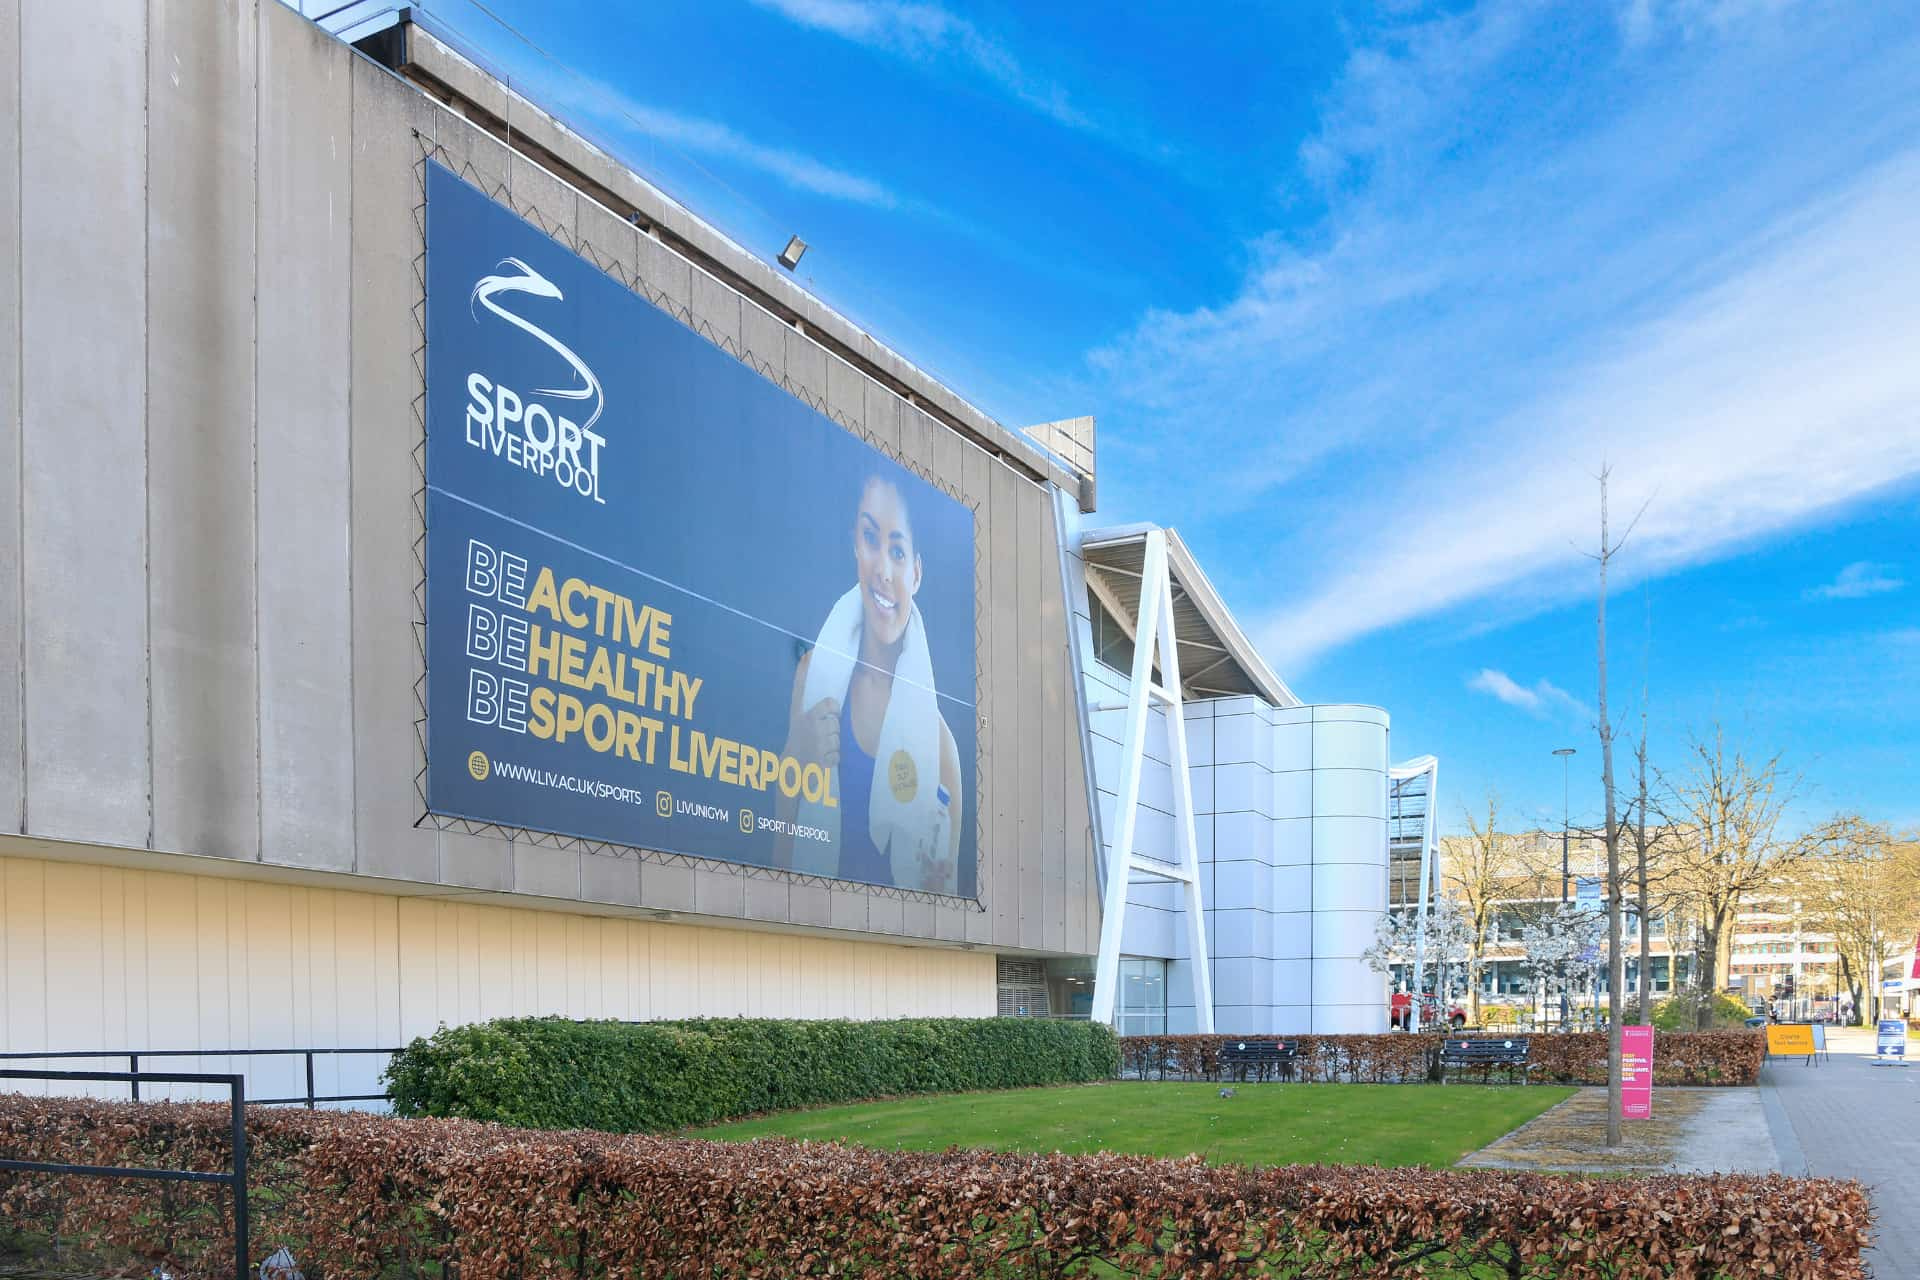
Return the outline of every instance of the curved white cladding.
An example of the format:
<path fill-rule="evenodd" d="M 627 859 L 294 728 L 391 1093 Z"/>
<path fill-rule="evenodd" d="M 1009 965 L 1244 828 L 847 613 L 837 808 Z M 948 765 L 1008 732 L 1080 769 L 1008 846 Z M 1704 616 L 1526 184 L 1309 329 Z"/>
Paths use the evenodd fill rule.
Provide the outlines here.
<path fill-rule="evenodd" d="M 1375 924 L 1387 907 L 1388 716 L 1377 708 L 1343 705 L 1313 707 L 1310 727 L 1313 777 L 1312 1031 L 1385 1031 L 1386 1018 L 1384 981 L 1361 957 L 1373 941 Z"/>
<path fill-rule="evenodd" d="M 1317 913 L 1332 911 L 1365 911 L 1371 916 L 1380 911 L 1379 870 L 1371 864 L 1356 863 L 1315 863 L 1312 869 L 1311 882 L 1312 909 Z M 1371 937 L 1371 924 L 1369 924 L 1369 942 Z"/>
<path fill-rule="evenodd" d="M 1387 902 L 1388 715 L 1378 708 L 1350 705 L 1281 708 L 1244 696 L 1185 704 L 1217 1027 L 1226 1032 L 1382 1031 L 1386 1023 L 1385 981 L 1361 960 Z M 1130 891 L 1122 952 L 1186 962 L 1179 896 L 1168 886 L 1137 885 Z M 1156 712 L 1143 763 L 1137 853 L 1170 861 L 1174 854 L 1164 719 Z M 1094 710 L 1089 718 L 1101 808 L 1110 813 L 1118 784 L 1120 713 Z M 1088 658 L 1085 684 L 1091 705 L 1112 705 L 1124 701 L 1128 677 Z M 1191 1027 L 1187 979 L 1175 973 L 1169 979 L 1169 1028 Z"/>

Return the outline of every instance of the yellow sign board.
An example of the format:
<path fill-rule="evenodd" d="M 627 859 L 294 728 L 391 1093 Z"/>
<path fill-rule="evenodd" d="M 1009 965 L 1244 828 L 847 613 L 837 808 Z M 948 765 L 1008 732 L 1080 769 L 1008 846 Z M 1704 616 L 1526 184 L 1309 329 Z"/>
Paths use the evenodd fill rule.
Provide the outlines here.
<path fill-rule="evenodd" d="M 1794 1055 L 1806 1056 L 1815 1053 L 1813 1029 L 1810 1025 L 1769 1025 L 1766 1029 L 1768 1054 L 1785 1056 Z"/>

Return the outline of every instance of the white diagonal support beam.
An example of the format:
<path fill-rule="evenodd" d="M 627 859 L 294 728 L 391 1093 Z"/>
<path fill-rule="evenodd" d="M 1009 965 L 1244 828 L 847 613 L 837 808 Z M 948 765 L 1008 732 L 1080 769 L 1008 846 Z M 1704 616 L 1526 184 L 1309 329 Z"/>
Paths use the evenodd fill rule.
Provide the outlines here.
<path fill-rule="evenodd" d="M 1437 842 L 1437 758 L 1428 755 L 1390 769 L 1390 778 L 1396 783 L 1426 776 L 1426 797 L 1420 857 L 1419 887 L 1416 908 L 1416 942 L 1412 997 L 1409 1007 L 1408 1030 L 1420 1031 L 1426 962 L 1427 927 L 1431 908 L 1437 897 L 1439 874 Z M 1439 1003 L 1444 1001 L 1445 993 L 1436 993 Z M 1440 1017 L 1446 1018 L 1444 1006 Z"/>
<path fill-rule="evenodd" d="M 1092 1020 L 1114 1024 L 1117 1018 L 1120 955 L 1130 882 L 1135 874 L 1182 884 L 1197 1030 L 1210 1034 L 1215 1026 L 1204 905 L 1201 898 L 1188 750 L 1172 602 L 1170 566 L 1164 530 L 1149 531 L 1145 542 L 1139 612 L 1134 629 L 1135 648 L 1121 757 L 1121 776 L 1105 890 L 1092 1013 Z M 1176 860 L 1174 866 L 1138 854 L 1134 848 L 1150 710 L 1156 705 L 1163 708 L 1167 723 L 1174 812 Z M 1152 680 L 1157 648 L 1163 684 Z"/>

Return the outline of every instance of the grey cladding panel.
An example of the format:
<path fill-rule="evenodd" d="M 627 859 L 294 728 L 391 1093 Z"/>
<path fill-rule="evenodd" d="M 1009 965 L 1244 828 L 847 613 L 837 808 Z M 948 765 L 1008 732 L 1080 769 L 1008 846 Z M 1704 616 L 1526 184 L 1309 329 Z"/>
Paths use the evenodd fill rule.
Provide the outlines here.
<path fill-rule="evenodd" d="M 689 312 L 692 291 L 691 268 L 687 261 L 650 236 L 643 234 L 637 240 L 639 259 L 641 291 L 651 301 L 678 318 L 685 319 Z"/>
<path fill-rule="evenodd" d="M 1064 733 L 1064 703 L 1067 666 L 1064 604 L 1060 586 L 1059 562 L 1051 499 L 1045 491 L 1036 490 L 1028 506 L 1035 512 L 1034 544 L 1030 555 L 1038 580 L 1038 617 L 1032 629 L 1034 656 L 1039 668 L 1041 698 L 1034 710 L 1041 722 L 1034 736 L 1041 745 L 1041 759 L 1034 775 L 1041 789 L 1039 814 L 1041 845 L 1045 852 L 1043 886 L 1045 947 L 1050 950 L 1065 950 L 1068 938 L 1078 932 L 1068 926 L 1069 888 L 1073 881 L 1073 849 L 1064 838 L 1064 793 L 1071 782 L 1078 782 L 1078 751 L 1075 747 L 1070 770 L 1067 747 L 1071 741 Z"/>
<path fill-rule="evenodd" d="M 978 674 L 976 715 L 978 728 L 979 757 L 973 813 L 978 869 L 978 895 L 983 911 L 971 913 L 966 920 L 966 941 L 982 943 L 997 942 L 995 905 L 1012 888 L 1000 873 L 990 814 L 995 791 L 990 763 L 995 755 L 995 725 L 988 714 L 991 690 L 995 674 L 991 641 L 993 559 L 990 538 L 992 506 L 989 480 L 994 464 L 987 454 L 971 447 L 962 453 L 962 494 L 975 511 L 976 565 L 976 659 Z"/>
<path fill-rule="evenodd" d="M 544 169 L 523 158 L 517 153 L 512 153 L 509 160 L 512 204 L 521 217 L 571 247 L 574 243 L 578 197 L 575 191 L 561 182 Z"/>
<path fill-rule="evenodd" d="M 776 384 L 782 382 L 786 365 L 785 343 L 790 327 L 752 302 L 741 302 L 743 333 L 743 358 Z"/>
<path fill-rule="evenodd" d="M 831 418 L 854 431 L 856 435 L 862 434 L 866 409 L 865 386 L 868 380 L 860 373 L 839 359 L 829 356 L 824 361 L 826 384 L 826 413 Z"/>
<path fill-rule="evenodd" d="M 915 465 L 915 459 L 908 458 L 900 451 L 899 424 L 903 409 L 900 399 L 872 380 L 861 378 L 864 389 L 864 414 L 867 432 L 878 446 L 889 455 L 903 460 L 911 467 Z M 836 362 L 835 367 L 846 368 Z"/>
<path fill-rule="evenodd" d="M 971 451 L 971 446 L 966 445 L 956 433 L 945 429 L 934 429 L 932 433 L 932 455 L 930 464 L 934 481 L 952 492 L 959 492 L 962 485 L 962 456 L 964 451 Z"/>
<path fill-rule="evenodd" d="M 899 932 L 910 937 L 935 937 L 936 908 L 932 903 L 913 900 L 904 901 Z"/>
<path fill-rule="evenodd" d="M 937 430 L 949 435 L 944 428 L 938 427 L 925 413 L 910 405 L 902 405 L 899 415 L 899 453 L 910 468 L 924 475 L 930 473 L 932 462 L 932 433 Z"/>
<path fill-rule="evenodd" d="M 25 785 L 20 694 L 21 660 L 20 519 L 22 492 L 20 467 L 20 223 L 19 218 L 20 134 L 19 95 L 0 92 L 0 617 L 7 624 L 0 628 L 0 830 L 11 832 L 21 830 Z M 20 0 L 0 0 L 0 84 L 20 84 Z"/>
<path fill-rule="evenodd" d="M 640 866 L 638 858 L 628 855 L 582 854 L 580 860 L 580 880 L 581 896 L 587 900 L 626 906 L 637 906 L 640 901 Z M 453 832 L 443 833 L 443 841 L 453 837 Z"/>
<path fill-rule="evenodd" d="M 814 407 L 825 411 L 827 404 L 827 369 L 829 358 L 823 349 L 797 331 L 788 330 L 786 336 L 786 372 L 788 389 Z"/>
<path fill-rule="evenodd" d="M 897 935 L 903 932 L 905 925 L 905 902 L 897 897 L 869 894 L 867 898 L 867 927 L 869 931 L 880 934 Z"/>
<path fill-rule="evenodd" d="M 797 886 L 788 881 L 753 877 L 746 877 L 744 885 L 745 912 L 748 918 L 784 922 L 792 919 L 792 894 Z"/>
<path fill-rule="evenodd" d="M 636 228 L 583 196 L 579 196 L 574 217 L 579 253 L 629 289 L 635 288 L 638 271 L 639 233 Z"/>
<path fill-rule="evenodd" d="M 411 211 L 418 201 L 420 148 L 413 134 L 420 96 L 362 59 L 353 63 L 352 272 L 353 389 L 351 415 L 352 513 L 352 608 L 357 869 L 365 873 L 433 883 L 438 877 L 435 832 L 412 826 L 421 813 L 414 781 L 419 762 L 416 747 L 415 542 L 420 530 L 415 498 L 420 481 L 415 403 L 423 385 L 415 354 L 420 344 L 414 261 L 422 246 Z M 431 128 L 436 122 L 422 113 L 417 122 Z"/>
<path fill-rule="evenodd" d="M 744 347 L 742 311 L 747 305 L 739 295 L 702 271 L 695 270 L 691 275 L 693 323 L 695 328 L 721 348 L 736 356 L 743 355 Z"/>
<path fill-rule="evenodd" d="M 265 860 L 336 869 L 354 866 L 353 680 L 350 581 L 350 482 L 348 450 L 351 369 L 352 53 L 279 3 L 261 5 L 258 279 L 257 564 L 261 855 Z"/>
<path fill-rule="evenodd" d="M 442 884 L 473 889 L 506 892 L 513 890 L 513 846 L 509 841 L 448 831 L 440 833 L 440 871 Z"/>
<path fill-rule="evenodd" d="M 991 831 L 996 892 L 988 908 L 994 919 L 994 942 L 1008 946 L 1026 946 L 1020 921 L 1032 907 L 1026 901 L 1020 826 L 1023 785 L 1019 774 L 1023 752 L 1020 717 L 1020 575 L 1018 560 L 1017 478 L 998 462 L 990 464 L 991 515 L 984 532 L 989 541 L 995 573 L 989 587 L 988 631 L 993 673 L 986 710 L 992 729 L 993 751 L 989 759 L 990 791 L 983 814 Z"/>
<path fill-rule="evenodd" d="M 824 926 L 831 924 L 832 908 L 830 892 L 822 885 L 795 881 L 791 886 L 789 898 L 789 921 L 796 924 Z"/>
<path fill-rule="evenodd" d="M 1057 882 L 1062 873 L 1057 847 L 1045 829 L 1043 772 L 1046 768 L 1042 671 L 1047 643 L 1042 634 L 1041 599 L 1048 570 L 1041 530 L 1041 490 L 1008 472 L 1013 484 L 1016 546 L 1013 556 L 1018 568 L 1018 610 L 1015 631 L 1015 661 L 1018 671 L 1015 713 L 1019 720 L 1018 807 L 1017 838 L 1020 844 L 1021 946 L 1048 947 L 1050 933 L 1057 939 L 1058 922 L 1049 923 L 1048 910 L 1057 910 L 1058 901 L 1048 890 L 1049 878 Z"/>
<path fill-rule="evenodd" d="M 21 264 L 22 339 L 23 527 L 27 782 L 27 823 L 34 834 L 144 847 L 150 831 L 145 493 L 146 17 L 144 6 L 28 3 L 23 6 L 19 45 Z"/>
<path fill-rule="evenodd" d="M 255 5 L 248 0 L 180 6 L 155 0 L 149 16 L 147 261 L 148 521 L 153 749 L 153 843 L 157 847 L 246 860 L 259 856 L 259 821 L 254 572 L 254 267 L 257 34 Z"/>
<path fill-rule="evenodd" d="M 691 911 L 694 906 L 694 875 L 691 866 L 680 863 L 643 863 L 640 869 L 643 904 L 650 908 L 673 911 Z"/>

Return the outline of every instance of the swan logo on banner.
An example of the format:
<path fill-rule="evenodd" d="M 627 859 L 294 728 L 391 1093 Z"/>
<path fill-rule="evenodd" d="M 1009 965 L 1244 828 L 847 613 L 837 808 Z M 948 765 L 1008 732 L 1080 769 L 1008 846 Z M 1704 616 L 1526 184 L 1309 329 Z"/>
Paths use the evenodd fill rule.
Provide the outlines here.
<path fill-rule="evenodd" d="M 560 288 L 521 258 L 507 257 L 497 263 L 496 273 L 482 276 L 472 288 L 469 309 L 479 323 L 478 307 L 530 336 L 563 361 L 573 375 L 574 385 L 534 387 L 520 392 L 499 377 L 474 370 L 467 377 L 466 443 L 593 501 L 605 503 L 600 486 L 600 457 L 606 439 L 591 429 L 605 408 L 601 383 L 586 362 L 555 336 L 503 304 L 503 297 L 519 294 L 556 301 L 564 300 Z M 573 416 L 590 403 L 591 409 L 580 422 Z"/>

